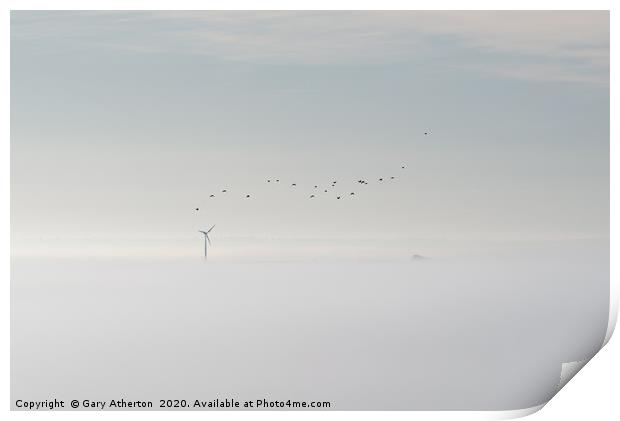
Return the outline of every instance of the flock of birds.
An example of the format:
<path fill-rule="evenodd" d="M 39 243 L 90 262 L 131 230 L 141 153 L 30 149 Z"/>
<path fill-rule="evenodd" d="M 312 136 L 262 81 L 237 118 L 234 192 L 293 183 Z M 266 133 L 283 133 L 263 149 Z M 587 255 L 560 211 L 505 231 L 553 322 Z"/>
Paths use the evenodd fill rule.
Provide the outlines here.
<path fill-rule="evenodd" d="M 329 192 L 338 186 L 338 180 L 333 180 L 328 186 L 320 186 L 317 184 L 311 186 L 312 188 L 308 195 L 308 199 L 314 199 L 322 193 L 324 194 Z M 357 191 L 349 191 L 348 194 L 344 193 L 340 193 L 336 194 L 335 199 L 340 200 L 347 196 L 355 196 Z M 386 182 L 395 180 L 397 176 L 390 176 L 388 177 L 381 177 L 374 180 L 378 183 Z M 359 179 L 354 181 L 354 183 L 360 186 L 370 185 L 369 179 Z M 280 179 L 276 178 L 274 179 L 267 179 L 265 183 L 275 183 L 273 184 L 284 183 Z M 296 188 L 299 186 L 295 181 L 290 184 L 290 188 Z M 247 199 L 253 198 L 251 194 L 246 193 L 242 196 Z M 229 189 L 226 188 L 221 190 L 222 195 L 229 193 Z M 211 199 L 215 198 L 217 194 L 213 193 L 208 196 Z M 407 169 L 405 165 L 402 165 L 401 170 Z M 196 207 L 194 211 L 199 211 L 200 207 Z M 345 189 L 345 192 L 352 189 Z"/>
<path fill-rule="evenodd" d="M 312 189 L 308 194 L 308 199 L 315 199 L 318 195 L 327 193 L 337 187 L 338 180 L 334 180 L 327 186 L 319 186 L 319 184 L 314 184 Z M 351 191 L 348 193 L 339 193 L 335 195 L 336 200 L 340 200 L 347 196 L 351 197 L 356 195 L 356 191 Z M 386 177 L 380 177 L 375 180 L 377 183 L 381 183 L 395 180 L 396 176 L 392 176 Z M 358 179 L 353 182 L 361 186 L 370 184 L 367 179 Z M 271 183 L 275 184 L 284 183 L 278 178 L 271 179 L 270 178 L 266 179 L 266 183 Z M 229 193 L 228 188 L 224 188 L 219 192 L 223 195 Z M 251 199 L 252 195 L 246 192 L 243 197 L 246 199 Z M 290 187 L 295 188 L 298 186 L 296 182 L 291 182 Z M 217 195 L 212 192 L 209 196 L 210 199 L 214 199 Z M 401 170 L 406 169 L 406 165 L 401 165 Z M 195 211 L 197 212 L 201 209 L 196 206 Z M 426 137 L 430 132 L 424 132 Z"/>

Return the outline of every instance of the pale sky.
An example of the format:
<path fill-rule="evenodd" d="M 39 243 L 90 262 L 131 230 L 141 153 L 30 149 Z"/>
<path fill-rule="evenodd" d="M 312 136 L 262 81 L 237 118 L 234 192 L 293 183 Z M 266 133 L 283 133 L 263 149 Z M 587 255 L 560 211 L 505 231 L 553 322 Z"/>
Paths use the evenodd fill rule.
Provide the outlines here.
<path fill-rule="evenodd" d="M 609 13 L 603 12 L 11 12 L 11 222 L 13 255 L 190 255 L 201 250 L 202 239 L 196 231 L 215 224 L 213 253 L 278 253 L 279 248 L 329 254 L 346 247 L 347 253 L 406 253 L 426 248 L 441 254 L 441 242 L 608 239 L 609 235 Z M 343 187 L 309 200 L 314 185 L 327 186 L 334 179 Z M 354 184 L 359 178 L 369 180 L 368 187 Z M 279 187 L 265 181 L 280 178 Z M 396 180 L 378 183 L 379 176 Z"/>

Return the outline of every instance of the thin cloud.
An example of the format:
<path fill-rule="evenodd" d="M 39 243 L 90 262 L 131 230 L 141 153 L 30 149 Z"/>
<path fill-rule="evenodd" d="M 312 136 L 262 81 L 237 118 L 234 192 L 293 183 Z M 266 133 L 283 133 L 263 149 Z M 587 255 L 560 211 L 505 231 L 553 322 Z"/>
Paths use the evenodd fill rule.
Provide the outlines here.
<path fill-rule="evenodd" d="M 463 12 L 391 11 L 341 11 L 337 12 L 257 11 L 222 12 L 192 11 L 125 11 L 121 12 L 12 12 L 12 36 L 14 40 L 55 39 L 75 47 L 125 50 L 138 53 L 175 53 L 205 55 L 232 61 L 305 65 L 360 64 L 392 63 L 432 58 L 467 68 L 480 67 L 484 72 L 503 77 L 525 78 L 535 80 L 607 84 L 609 68 L 609 13 L 602 11 L 473 11 Z M 484 65 L 468 62 L 467 53 L 485 58 Z M 507 62 L 522 61 L 511 70 L 503 60 L 507 56 L 511 57 Z"/>

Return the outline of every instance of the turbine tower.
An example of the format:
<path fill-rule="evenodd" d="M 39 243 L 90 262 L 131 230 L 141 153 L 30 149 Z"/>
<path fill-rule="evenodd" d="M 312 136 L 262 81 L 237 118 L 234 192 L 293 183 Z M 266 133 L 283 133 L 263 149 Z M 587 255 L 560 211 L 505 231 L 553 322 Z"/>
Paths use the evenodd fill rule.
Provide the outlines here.
<path fill-rule="evenodd" d="M 208 234 L 212 231 L 215 226 L 214 224 L 213 226 L 206 231 L 199 230 L 198 232 L 202 233 L 204 236 L 204 258 L 206 261 L 207 257 L 207 244 L 208 242 L 209 246 L 211 245 L 211 241 Z"/>

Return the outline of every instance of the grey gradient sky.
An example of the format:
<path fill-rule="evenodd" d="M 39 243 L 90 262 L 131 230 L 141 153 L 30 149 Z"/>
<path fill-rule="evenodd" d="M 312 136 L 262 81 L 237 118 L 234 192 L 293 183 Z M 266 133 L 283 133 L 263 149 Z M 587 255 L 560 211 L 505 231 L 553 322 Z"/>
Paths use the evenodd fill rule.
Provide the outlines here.
<path fill-rule="evenodd" d="M 372 242 L 385 251 L 410 249 L 415 241 L 478 241 L 607 239 L 609 234 L 609 14 L 605 12 L 11 12 L 11 225 L 13 254 L 192 254 L 202 241 L 196 230 L 215 224 L 221 254 L 274 243 L 319 248 L 328 253 L 341 242 L 366 248 Z M 355 187 L 356 199 L 336 201 L 332 193 L 309 202 L 310 186 L 341 182 L 397 176 L 391 184 Z M 265 184 L 266 178 L 279 178 L 286 184 L 297 181 L 298 190 Z M 208 200 L 210 193 L 229 188 L 228 197 Z"/>

